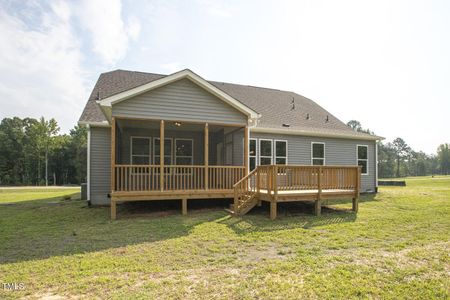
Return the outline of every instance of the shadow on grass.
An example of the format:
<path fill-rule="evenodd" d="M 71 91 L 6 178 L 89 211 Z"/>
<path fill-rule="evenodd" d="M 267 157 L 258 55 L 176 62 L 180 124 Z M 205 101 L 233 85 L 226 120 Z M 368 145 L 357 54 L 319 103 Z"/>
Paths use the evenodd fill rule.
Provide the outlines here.
<path fill-rule="evenodd" d="M 263 202 L 263 206 L 255 208 L 245 216 L 237 218 L 225 218 L 219 222 L 228 225 L 232 230 L 238 234 L 245 234 L 257 232 L 265 232 L 299 228 L 306 229 L 333 224 L 353 222 L 356 220 L 357 216 L 354 212 L 348 209 L 343 209 L 325 206 L 322 207 L 322 212 L 321 216 L 313 216 L 314 202 L 302 202 L 278 203 L 278 214 L 277 219 L 273 221 L 269 219 L 269 205 Z"/>
<path fill-rule="evenodd" d="M 176 238 L 188 235 L 196 225 L 217 220 L 227 216 L 223 208 L 228 203 L 222 203 L 200 209 L 194 209 L 198 206 L 202 207 L 202 203 L 192 203 L 190 216 L 186 217 L 181 215 L 180 201 L 167 201 L 135 202 L 119 206 L 119 221 L 110 221 L 110 207 L 88 207 L 86 201 L 80 200 L 63 200 L 63 196 L 15 203 L 11 205 L 4 205 L 0 207 L 0 264 L 48 258 L 56 256 L 70 255 L 104 250 L 127 246 Z"/>
<path fill-rule="evenodd" d="M 181 215 L 181 201 L 165 201 L 131 202 L 118 206 L 118 221 L 110 221 L 110 207 L 88 207 L 84 200 L 63 200 L 63 196 L 29 201 L 18 202 L 13 205 L 3 205 L 0 209 L 0 264 L 47 258 L 55 256 L 69 255 L 106 250 L 126 246 L 177 238 L 189 235 L 194 227 L 205 222 L 215 222 L 227 225 L 237 234 L 241 234 L 297 228 L 309 228 L 331 224 L 353 222 L 357 215 L 347 209 L 332 207 L 323 207 L 321 217 L 317 217 L 312 214 L 314 205 L 300 202 L 279 204 L 278 219 L 272 222 L 268 217 L 269 211 L 267 204 L 255 208 L 247 215 L 241 218 L 233 218 L 223 209 L 228 207 L 232 200 L 190 200 L 188 206 L 188 217 Z M 361 202 L 372 201 L 373 197 L 363 197 Z"/>
<path fill-rule="evenodd" d="M 49 205 L 47 206 L 55 206 L 62 205 L 67 202 L 70 201 L 80 200 L 81 194 L 79 191 L 74 193 L 70 193 L 64 196 L 58 196 L 47 198 L 27 200 L 23 200 L 7 202 L 0 202 L 0 208 L 7 207 L 16 207 L 23 208 L 27 207 L 27 208 L 35 206 L 38 207 Z M 69 197 L 65 200 L 65 196 Z"/>

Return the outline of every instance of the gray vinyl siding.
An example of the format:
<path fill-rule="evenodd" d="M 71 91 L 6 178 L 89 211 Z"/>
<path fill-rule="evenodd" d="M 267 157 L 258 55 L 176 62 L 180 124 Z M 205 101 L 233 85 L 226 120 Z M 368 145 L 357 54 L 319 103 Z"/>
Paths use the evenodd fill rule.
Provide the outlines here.
<path fill-rule="evenodd" d="M 278 140 L 287 140 L 288 144 L 288 164 L 311 165 L 311 142 L 320 142 L 325 143 L 325 165 L 357 165 L 357 145 L 368 145 L 368 175 L 361 175 L 361 191 L 364 192 L 374 191 L 376 184 L 376 177 L 375 170 L 376 168 L 375 153 L 376 142 L 372 141 L 345 139 L 322 138 L 290 135 L 285 135 L 261 133 L 251 133 L 249 138 L 260 138 Z"/>
<path fill-rule="evenodd" d="M 111 128 L 90 127 L 91 134 L 90 157 L 90 200 L 93 205 L 107 205 L 111 202 L 107 196 L 110 192 L 111 182 L 110 184 L 111 158 Z"/>
<path fill-rule="evenodd" d="M 226 103 L 197 85 L 188 79 L 183 79 L 178 81 L 113 105 L 111 113 L 115 116 L 130 117 L 171 120 L 201 121 L 221 123 L 247 124 L 247 116 L 243 114 Z"/>

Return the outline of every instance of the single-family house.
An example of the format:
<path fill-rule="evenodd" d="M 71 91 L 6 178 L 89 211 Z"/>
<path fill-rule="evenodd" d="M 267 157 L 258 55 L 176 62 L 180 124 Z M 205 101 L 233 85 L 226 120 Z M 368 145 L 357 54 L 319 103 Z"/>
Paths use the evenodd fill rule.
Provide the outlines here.
<path fill-rule="evenodd" d="M 270 216 L 276 218 L 277 203 L 284 201 L 315 201 L 315 212 L 319 215 L 322 200 L 349 197 L 353 199 L 353 209 L 357 210 L 359 192 L 377 192 L 377 141 L 381 137 L 354 131 L 313 101 L 293 92 L 274 89 L 205 80 L 194 72 L 187 69 L 168 75 L 118 70 L 101 74 L 90 96 L 78 124 L 88 126 L 88 160 L 87 179 L 88 199 L 92 205 L 111 205 L 112 218 L 116 218 L 116 204 L 125 201 L 143 201 L 173 199 L 181 200 L 184 214 L 189 199 L 234 198 L 231 211 L 241 216 L 263 201 L 270 202 Z"/>

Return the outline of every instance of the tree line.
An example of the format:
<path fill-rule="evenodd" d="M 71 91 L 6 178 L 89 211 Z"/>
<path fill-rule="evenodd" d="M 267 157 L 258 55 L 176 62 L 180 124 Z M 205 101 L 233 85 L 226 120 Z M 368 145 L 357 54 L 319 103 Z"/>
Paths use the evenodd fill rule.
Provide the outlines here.
<path fill-rule="evenodd" d="M 59 134 L 60 129 L 55 119 L 47 120 L 43 117 L 39 119 L 14 117 L 3 119 L 0 124 L 0 185 L 55 185 L 78 184 L 86 182 L 87 138 L 87 128 L 76 126 L 67 134 Z M 438 174 L 450 174 L 450 145 L 446 143 L 439 146 L 435 155 L 429 155 L 421 151 L 415 151 L 401 138 L 397 138 L 393 141 L 388 143 L 378 142 L 378 174 L 380 178 L 387 178 L 409 176 L 418 176 Z M 360 122 L 353 120 L 346 124 L 356 131 L 374 134 L 370 130 L 362 128 Z"/>
<path fill-rule="evenodd" d="M 87 130 L 83 127 L 76 126 L 67 134 L 59 134 L 60 129 L 55 119 L 47 120 L 43 118 L 38 119 L 13 117 L 3 119 L 0 124 L 0 185 L 55 185 L 78 184 L 86 181 L 87 137 Z"/>
<path fill-rule="evenodd" d="M 378 178 L 387 178 L 411 176 L 416 176 L 433 175 L 437 174 L 446 175 L 450 174 L 450 144 L 446 143 L 440 145 L 437 149 L 436 154 L 429 155 L 421 151 L 414 151 L 402 138 L 398 137 L 391 142 L 384 143 L 381 141 L 378 142 Z M 359 121 L 351 120 L 346 124 L 356 131 L 374 134 L 368 129 L 364 129 Z"/>

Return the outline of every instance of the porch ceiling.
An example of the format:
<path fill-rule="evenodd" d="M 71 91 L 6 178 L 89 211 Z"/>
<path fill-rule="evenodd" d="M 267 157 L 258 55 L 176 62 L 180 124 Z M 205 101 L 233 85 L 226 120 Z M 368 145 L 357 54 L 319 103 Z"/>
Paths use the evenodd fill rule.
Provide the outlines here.
<path fill-rule="evenodd" d="M 151 129 L 159 130 L 160 126 L 160 121 L 142 120 L 118 119 L 117 124 L 120 129 L 128 128 Z M 188 131 L 204 131 L 205 126 L 204 124 L 184 123 L 183 122 L 165 121 L 165 130 Z M 209 125 L 209 132 L 216 132 L 222 129 L 227 129 L 226 131 L 230 130 L 234 130 L 239 127 L 224 126 L 216 125 Z M 179 126 L 175 125 L 177 123 L 181 124 Z"/>

